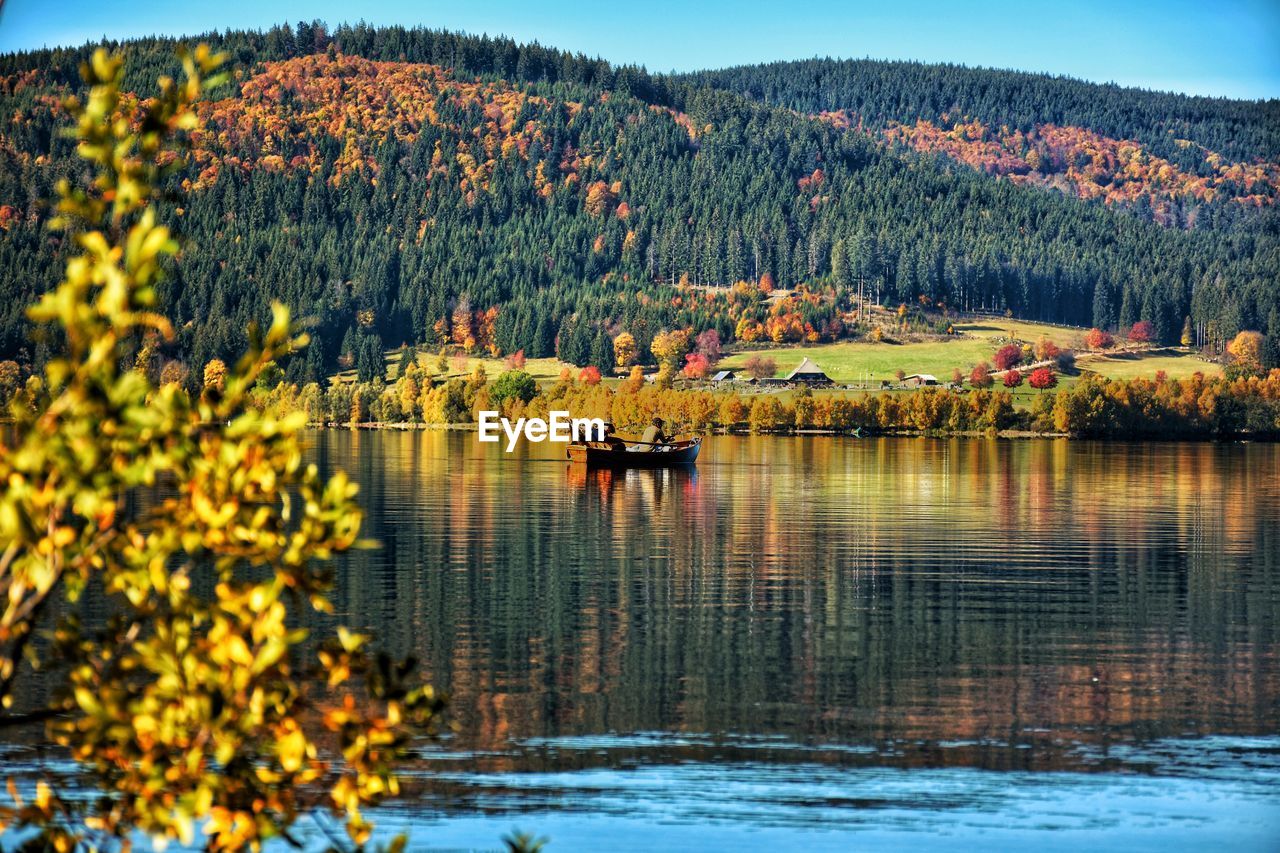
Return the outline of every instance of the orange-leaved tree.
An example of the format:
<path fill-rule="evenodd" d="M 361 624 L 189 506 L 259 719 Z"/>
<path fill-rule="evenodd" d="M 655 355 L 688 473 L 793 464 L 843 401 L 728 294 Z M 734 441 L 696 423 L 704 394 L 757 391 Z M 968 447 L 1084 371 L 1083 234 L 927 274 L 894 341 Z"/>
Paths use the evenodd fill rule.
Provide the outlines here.
<path fill-rule="evenodd" d="M 1232 362 L 1227 372 L 1229 376 L 1246 376 L 1261 375 L 1263 371 L 1262 358 L 1264 339 L 1260 332 L 1246 330 L 1238 333 L 1227 346 L 1227 350 L 1231 357 Z"/>

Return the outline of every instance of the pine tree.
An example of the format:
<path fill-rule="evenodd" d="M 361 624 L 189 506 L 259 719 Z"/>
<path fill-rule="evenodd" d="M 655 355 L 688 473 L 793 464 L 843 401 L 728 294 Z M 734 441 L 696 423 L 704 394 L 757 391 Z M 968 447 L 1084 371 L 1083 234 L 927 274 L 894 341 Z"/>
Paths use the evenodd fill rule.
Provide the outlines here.
<path fill-rule="evenodd" d="M 400 352 L 400 356 L 395 373 L 395 379 L 398 380 L 404 377 L 408 369 L 416 361 L 416 350 L 406 345 L 402 345 Z"/>
<path fill-rule="evenodd" d="M 597 368 L 602 376 L 611 376 L 613 365 L 613 353 L 612 343 L 602 326 L 597 332 L 592 342 L 588 363 Z"/>
<path fill-rule="evenodd" d="M 359 382 L 366 383 L 385 378 L 385 359 L 380 337 L 372 333 L 362 333 L 358 339 L 356 361 L 357 378 Z"/>
<path fill-rule="evenodd" d="M 555 335 L 550 315 L 543 312 L 539 314 L 533 339 L 529 348 L 530 358 L 547 358 L 555 355 Z"/>

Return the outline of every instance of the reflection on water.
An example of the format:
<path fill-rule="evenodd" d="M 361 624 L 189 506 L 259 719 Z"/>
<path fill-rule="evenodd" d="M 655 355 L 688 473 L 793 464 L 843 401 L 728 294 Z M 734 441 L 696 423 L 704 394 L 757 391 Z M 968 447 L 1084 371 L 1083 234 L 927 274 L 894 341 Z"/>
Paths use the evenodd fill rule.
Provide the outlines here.
<path fill-rule="evenodd" d="M 739 837 L 773 844 L 811 832 L 836 844 L 903 829 L 932 832 L 944 821 L 961 840 L 987 824 L 1027 833 L 1058 826 L 1077 844 L 1123 825 L 1177 838 L 1192 824 L 1250 845 L 1280 837 L 1280 812 L 1266 792 L 1280 780 L 1280 524 L 1280 447 L 1273 445 L 1143 445 L 965 440 L 712 438 L 696 471 L 589 471 L 564 464 L 558 446 L 525 446 L 509 456 L 462 433 L 325 433 L 315 434 L 316 456 L 354 473 L 381 549 L 349 560 L 338 607 L 398 651 L 418 654 L 434 682 L 451 690 L 458 734 L 422 755 L 411 802 L 395 811 L 433 839 L 484 845 L 516 820 L 562 841 L 643 827 L 642 841 L 662 847 Z"/>
<path fill-rule="evenodd" d="M 1049 441 L 713 437 L 694 471 L 589 471 L 566 464 L 559 445 L 522 446 L 513 455 L 461 433 L 350 433 L 313 433 L 310 452 L 325 466 L 342 466 L 361 484 L 369 534 L 383 546 L 345 561 L 335 602 L 344 621 L 363 627 L 397 654 L 415 653 L 432 683 L 450 690 L 457 734 L 424 747 L 408 773 L 407 798 L 378 816 L 384 829 L 410 828 L 414 847 L 491 847 L 515 825 L 553 838 L 553 848 L 678 849 L 751 845 L 816 849 L 902 845 L 1152 849 L 1227 844 L 1243 850 L 1280 847 L 1280 445 L 1113 444 Z M 21 748 L 0 748 L 0 764 L 62 774 L 72 769 Z"/>

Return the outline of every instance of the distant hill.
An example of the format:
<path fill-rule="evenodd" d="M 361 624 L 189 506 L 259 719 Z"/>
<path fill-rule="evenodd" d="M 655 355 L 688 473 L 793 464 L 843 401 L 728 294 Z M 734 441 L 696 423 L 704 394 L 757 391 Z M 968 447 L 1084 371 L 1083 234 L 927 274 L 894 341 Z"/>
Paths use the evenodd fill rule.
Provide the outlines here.
<path fill-rule="evenodd" d="M 563 357 L 578 364 L 602 359 L 616 333 L 631 331 L 643 349 L 661 328 L 717 329 L 727 341 L 745 328 L 771 328 L 784 340 L 825 340 L 856 333 L 850 293 L 862 286 L 887 302 L 1012 312 L 1028 319 L 1114 327 L 1148 319 L 1161 339 L 1176 341 L 1188 317 L 1199 341 L 1219 342 L 1245 327 L 1280 337 L 1280 217 L 1276 209 L 1276 104 L 1182 98 L 1039 76 L 903 63 L 787 63 L 665 78 L 536 45 L 433 31 L 306 24 L 259 33 L 224 33 L 206 39 L 234 55 L 238 80 L 200 109 L 206 126 L 194 135 L 184 202 L 165 214 L 190 244 L 163 289 L 164 307 L 182 330 L 165 355 L 197 365 L 240 348 L 246 322 L 263 317 L 271 299 L 282 299 L 313 323 L 319 345 L 287 369 L 293 379 L 319 378 L 357 355 L 406 342 Z M 58 136 L 57 96 L 74 90 L 83 48 L 0 56 L 0 269 L 0 357 L 41 358 L 25 349 L 22 305 L 54 282 L 61 248 L 45 228 L 52 183 L 76 167 L 67 142 Z M 126 43 L 129 84 L 144 96 L 159 73 L 173 73 L 172 39 Z M 765 303 L 756 288 L 762 282 L 797 293 Z"/>
<path fill-rule="evenodd" d="M 1195 170 L 1199 157 L 1179 141 L 1183 139 L 1232 159 L 1276 161 L 1280 156 L 1280 99 L 1257 101 L 1177 95 L 1109 84 L 1101 85 L 1062 76 L 959 66 L 900 61 L 815 59 L 745 66 L 681 75 L 678 82 L 734 92 L 765 104 L 812 114 L 847 111 L 860 116 L 872 127 L 883 128 L 893 124 L 967 117 L 992 127 L 1027 132 L 1042 124 L 1082 127 L 1112 138 L 1136 140 L 1157 156 L 1170 159 L 1186 170 Z"/>
<path fill-rule="evenodd" d="M 923 152 L 940 152 L 989 174 L 1121 206 L 1162 224 L 1178 227 L 1230 225 L 1254 208 L 1274 206 L 1280 191 L 1280 99 L 1259 102 L 1177 95 L 1040 74 L 913 62 L 816 59 L 739 67 L 681 75 L 680 82 L 733 92 L 756 101 L 822 117 L 836 126 L 871 133 Z"/>

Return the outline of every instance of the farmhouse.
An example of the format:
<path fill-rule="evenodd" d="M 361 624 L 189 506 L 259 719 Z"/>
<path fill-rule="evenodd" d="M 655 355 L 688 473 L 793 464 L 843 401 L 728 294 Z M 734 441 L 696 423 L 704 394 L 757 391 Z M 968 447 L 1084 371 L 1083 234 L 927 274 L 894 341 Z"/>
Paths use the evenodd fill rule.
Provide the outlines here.
<path fill-rule="evenodd" d="M 804 357 L 802 361 L 786 378 L 787 382 L 811 385 L 829 385 L 832 381 L 809 357 Z"/>
<path fill-rule="evenodd" d="M 903 384 L 916 387 L 930 386 L 934 386 L 938 385 L 938 381 L 935 376 L 928 374 L 915 374 L 904 377 Z"/>

